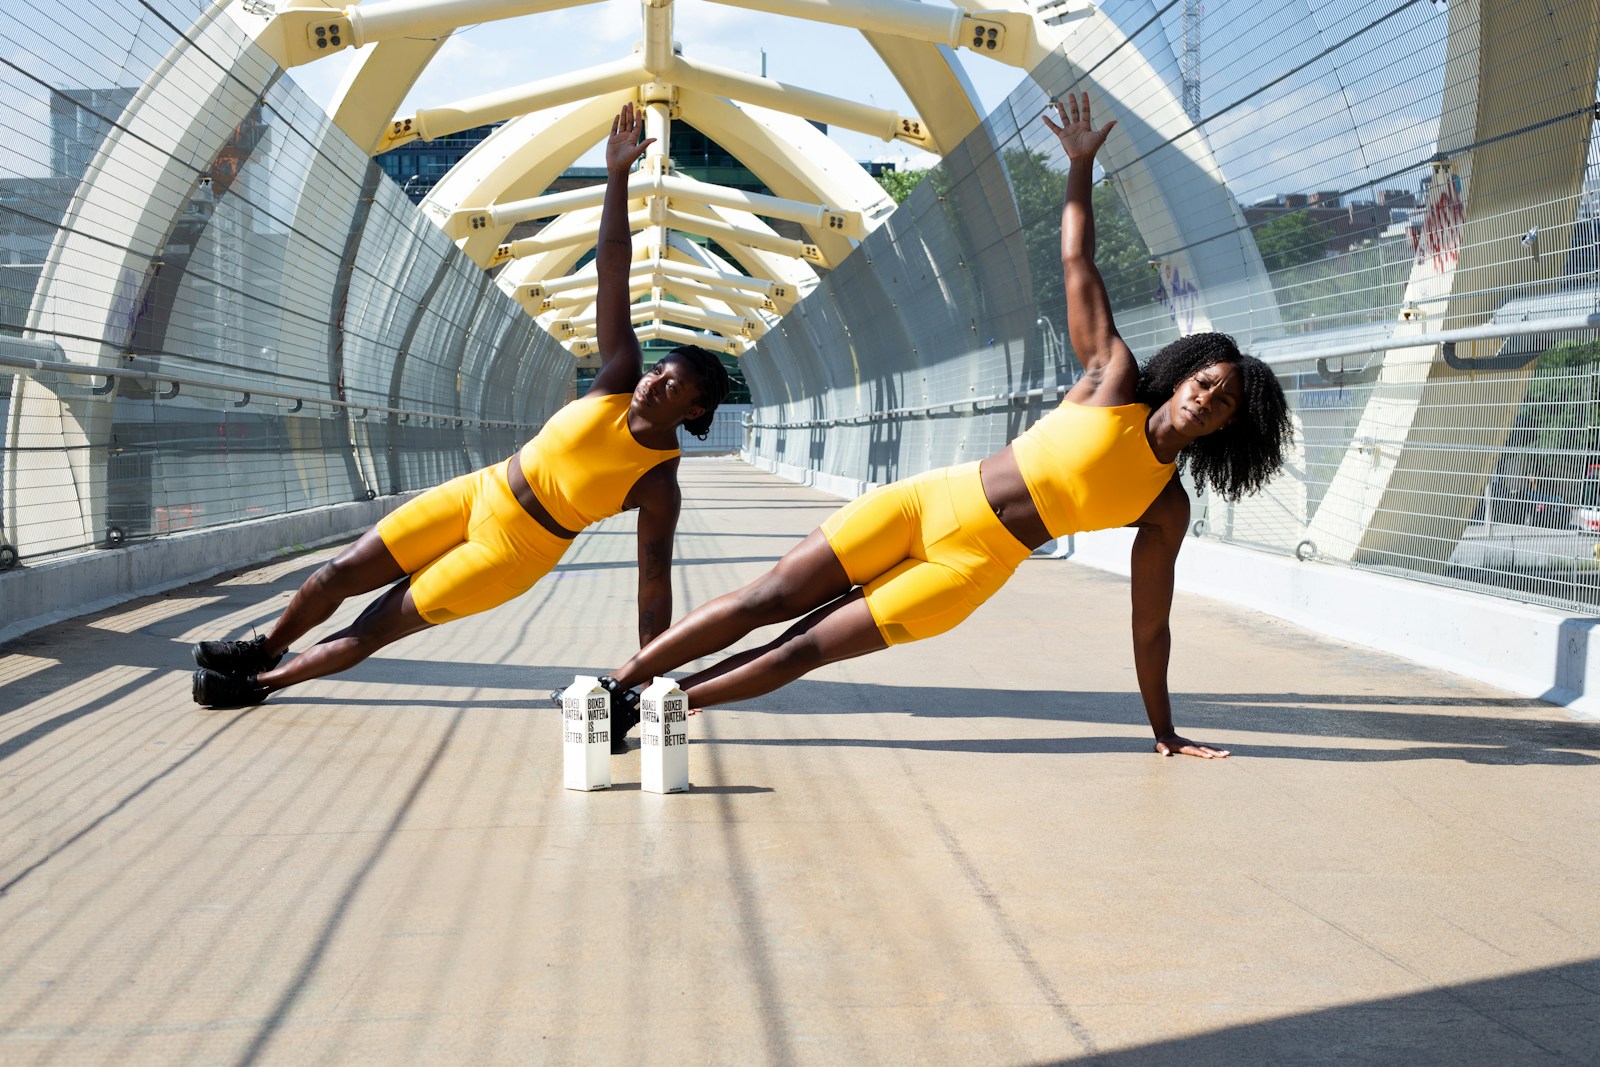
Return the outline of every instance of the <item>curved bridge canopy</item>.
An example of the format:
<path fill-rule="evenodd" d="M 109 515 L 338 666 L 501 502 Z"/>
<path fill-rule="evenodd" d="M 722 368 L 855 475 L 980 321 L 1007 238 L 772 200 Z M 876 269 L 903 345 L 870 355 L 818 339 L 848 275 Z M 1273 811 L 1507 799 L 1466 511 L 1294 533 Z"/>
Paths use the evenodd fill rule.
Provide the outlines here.
<path fill-rule="evenodd" d="M 913 104 L 907 114 L 843 95 L 748 74 L 690 55 L 673 40 L 677 10 L 672 0 L 641 0 L 638 42 L 622 56 L 578 72 L 512 85 L 487 84 L 467 99 L 430 101 L 410 114 L 400 104 L 440 50 L 440 41 L 460 27 L 592 4 L 596 0 L 376 0 L 340 9 L 298 0 L 270 11 L 261 5 L 235 5 L 232 13 L 283 66 L 293 67 L 359 48 L 332 109 L 335 123 L 372 154 L 496 122 L 500 127 L 434 187 L 422 208 L 480 267 L 498 267 L 497 283 L 576 356 L 593 351 L 594 272 L 580 265 L 594 245 L 603 186 L 547 194 L 551 182 L 603 138 L 623 101 L 645 108 L 648 134 L 655 139 L 631 185 L 630 220 L 634 233 L 636 322 L 642 339 L 689 340 L 740 355 L 817 283 L 820 268 L 835 267 L 894 210 L 893 200 L 820 126 L 840 127 L 940 154 L 957 145 L 982 119 L 975 96 L 954 53 L 960 48 L 1026 71 L 1059 46 L 1061 35 L 1022 0 L 944 6 L 899 0 L 717 0 L 735 6 L 860 30 Z M 672 163 L 673 127 L 683 121 L 730 152 L 771 191 L 766 195 L 687 178 Z M 543 223 L 534 236 L 510 241 L 512 227 L 537 220 Z"/>

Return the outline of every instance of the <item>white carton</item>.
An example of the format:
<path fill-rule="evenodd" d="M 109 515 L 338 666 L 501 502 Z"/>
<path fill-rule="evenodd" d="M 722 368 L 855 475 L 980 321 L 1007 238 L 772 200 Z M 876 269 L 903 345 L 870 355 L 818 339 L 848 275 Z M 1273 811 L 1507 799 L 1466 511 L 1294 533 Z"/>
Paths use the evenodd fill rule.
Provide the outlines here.
<path fill-rule="evenodd" d="M 610 698 L 596 676 L 575 676 L 574 683 L 563 691 L 562 735 L 564 762 L 564 784 L 566 788 L 587 791 L 609 788 L 612 784 L 610 764 Z"/>
<path fill-rule="evenodd" d="M 689 788 L 688 769 L 687 697 L 671 678 L 658 677 L 642 693 L 640 706 L 641 728 L 641 789 L 661 794 L 684 791 Z"/>

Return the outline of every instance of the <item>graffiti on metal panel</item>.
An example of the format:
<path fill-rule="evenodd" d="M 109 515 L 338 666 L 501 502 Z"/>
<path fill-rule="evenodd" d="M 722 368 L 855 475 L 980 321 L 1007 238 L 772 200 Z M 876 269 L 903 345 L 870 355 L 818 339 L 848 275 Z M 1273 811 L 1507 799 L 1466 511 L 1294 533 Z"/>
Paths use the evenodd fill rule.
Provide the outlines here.
<path fill-rule="evenodd" d="M 1452 175 L 1447 179 L 1436 179 L 1435 185 L 1440 191 L 1429 199 L 1427 210 L 1420 219 L 1414 219 L 1409 229 L 1409 233 L 1416 264 L 1421 265 L 1431 261 L 1434 270 L 1442 272 L 1454 264 L 1459 258 L 1462 232 L 1466 215 L 1460 189 L 1460 178 Z"/>
<path fill-rule="evenodd" d="M 1177 266 L 1161 261 L 1157 266 L 1159 278 L 1156 295 L 1158 302 L 1167 308 L 1172 319 L 1183 335 L 1192 332 L 1200 299 L 1199 290 L 1195 284 L 1183 276 Z"/>

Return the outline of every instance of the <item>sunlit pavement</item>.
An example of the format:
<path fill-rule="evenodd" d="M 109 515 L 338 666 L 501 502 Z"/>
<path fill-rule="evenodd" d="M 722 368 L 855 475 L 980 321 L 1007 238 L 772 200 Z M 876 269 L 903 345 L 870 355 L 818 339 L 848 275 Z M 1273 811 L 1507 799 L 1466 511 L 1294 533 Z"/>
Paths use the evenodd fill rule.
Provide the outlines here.
<path fill-rule="evenodd" d="M 638 748 L 613 760 L 614 789 L 590 795 L 561 789 L 559 719 L 542 695 L 574 674 L 616 666 L 635 641 L 632 519 L 620 518 L 582 536 L 557 573 L 513 605 L 409 639 L 344 676 L 308 684 L 253 710 L 203 711 L 189 702 L 189 643 L 266 626 L 326 551 L 286 560 L 35 633 L 0 649 L 0 1063 L 646 1063 L 1595 1063 L 1600 1056 L 1600 728 L 1553 708 L 1195 597 L 1178 597 L 1172 675 L 1180 728 L 1235 754 L 1213 762 L 1155 757 L 1133 680 L 1125 581 L 1060 561 L 1036 560 L 958 632 L 837 666 L 760 701 L 691 719 L 690 794 L 641 793 Z M 685 463 L 677 611 L 756 576 L 839 502 L 726 460 Z"/>

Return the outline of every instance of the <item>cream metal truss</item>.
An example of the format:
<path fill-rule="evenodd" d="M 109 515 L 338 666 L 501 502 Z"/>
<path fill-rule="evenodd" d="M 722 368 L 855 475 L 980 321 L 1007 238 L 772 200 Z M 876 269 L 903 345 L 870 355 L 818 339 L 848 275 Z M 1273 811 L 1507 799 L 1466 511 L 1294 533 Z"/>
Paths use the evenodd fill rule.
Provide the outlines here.
<path fill-rule="evenodd" d="M 373 154 L 419 139 L 428 140 L 494 122 L 505 123 L 434 188 L 422 208 L 476 264 L 499 269 L 496 282 L 577 356 L 593 352 L 593 272 L 571 272 L 595 244 L 602 186 L 548 194 L 550 182 L 603 137 L 624 101 L 645 107 L 648 136 L 657 137 L 630 183 L 630 226 L 634 231 L 634 318 L 643 337 L 692 342 L 739 355 L 818 282 L 818 267 L 834 267 L 892 212 L 894 204 L 856 162 L 811 123 L 820 122 L 941 153 L 959 143 L 981 120 L 976 98 L 953 55 L 961 47 L 1026 71 L 1060 45 L 1062 31 L 1043 21 L 1025 0 L 938 5 L 906 0 L 714 0 L 724 4 L 856 29 L 871 43 L 917 110 L 908 114 L 730 69 L 684 55 L 673 39 L 673 0 L 641 0 L 641 36 L 631 55 L 572 74 L 546 78 L 399 115 L 399 105 L 449 34 L 462 26 L 580 6 L 596 0 L 381 0 L 340 8 L 310 0 L 236 6 L 235 19 L 255 23 L 257 39 L 284 67 L 304 64 L 345 49 L 361 49 L 332 108 L 335 124 Z M 684 120 L 724 147 L 773 191 L 761 196 L 677 174 L 669 152 L 673 121 Z M 549 220 L 534 238 L 506 241 L 511 226 L 534 219 Z M 688 235 L 717 243 L 733 261 L 715 255 Z M 778 233 L 771 222 L 800 227 L 803 239 Z M 1093 6 L 1079 0 L 1068 7 L 1088 13 Z"/>

